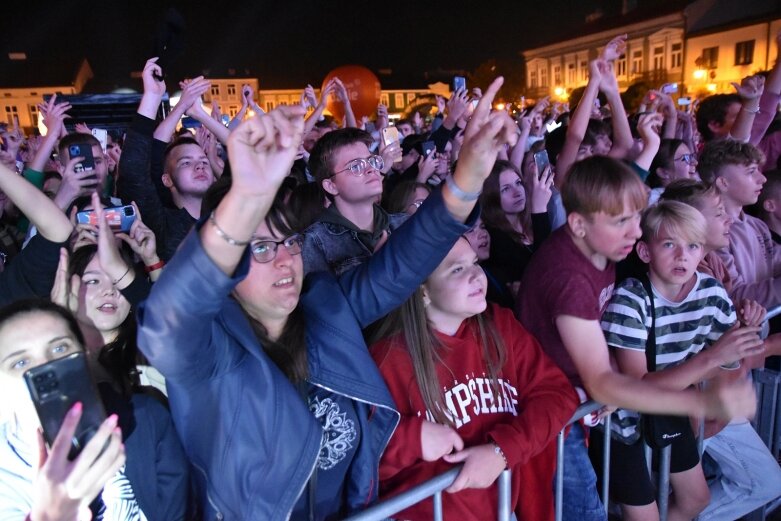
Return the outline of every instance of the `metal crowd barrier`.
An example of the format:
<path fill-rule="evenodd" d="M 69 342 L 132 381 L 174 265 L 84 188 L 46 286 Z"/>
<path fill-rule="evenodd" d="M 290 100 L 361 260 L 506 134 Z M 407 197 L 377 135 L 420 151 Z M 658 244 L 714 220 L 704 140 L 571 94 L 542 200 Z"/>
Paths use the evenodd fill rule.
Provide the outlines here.
<path fill-rule="evenodd" d="M 434 521 L 443 521 L 442 504 L 442 491 L 449 487 L 455 480 L 463 465 L 459 464 L 446 472 L 418 485 L 403 493 L 379 503 L 359 513 L 349 517 L 347 521 L 382 521 L 399 512 L 432 496 L 434 503 Z M 497 480 L 498 490 L 498 521 L 510 521 L 512 513 L 511 502 L 511 470 L 504 470 Z"/>

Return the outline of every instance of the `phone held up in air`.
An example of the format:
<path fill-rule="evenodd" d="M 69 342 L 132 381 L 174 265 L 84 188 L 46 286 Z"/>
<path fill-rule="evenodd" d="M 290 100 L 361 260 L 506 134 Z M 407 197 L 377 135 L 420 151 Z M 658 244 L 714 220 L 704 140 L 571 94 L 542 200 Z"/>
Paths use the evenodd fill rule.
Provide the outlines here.
<path fill-rule="evenodd" d="M 460 90 L 458 89 L 466 90 L 466 78 L 462 76 L 455 76 L 453 79 L 453 90 L 454 92 Z"/>
<path fill-rule="evenodd" d="M 534 159 L 537 169 L 538 177 L 542 177 L 543 173 L 550 163 L 548 154 L 546 150 L 542 150 L 534 154 Z"/>
<path fill-rule="evenodd" d="M 103 210 L 107 221 L 113 233 L 129 233 L 131 227 L 136 218 L 135 208 L 131 205 L 107 208 Z M 97 215 L 94 210 L 86 210 L 77 213 L 77 223 L 82 224 L 90 224 L 94 226 L 98 226 Z"/>
<path fill-rule="evenodd" d="M 108 144 L 108 130 L 96 128 L 91 130 L 92 135 L 100 142 L 103 152 L 106 153 Z"/>
<path fill-rule="evenodd" d="M 106 417 L 105 410 L 87 366 L 85 352 L 77 352 L 64 357 L 33 368 L 24 373 L 24 379 L 37 412 L 46 442 L 51 447 L 61 427 L 67 412 L 79 401 L 82 405 L 82 415 L 72 440 L 68 458 L 71 460 L 75 459 L 95 434 Z"/>
<path fill-rule="evenodd" d="M 400 140 L 398 129 L 395 127 L 388 126 L 383 128 L 381 132 L 381 136 L 383 141 L 383 145 L 387 147 L 389 145 Z"/>
<path fill-rule="evenodd" d="M 436 145 L 434 141 L 424 141 L 421 146 L 423 151 L 423 154 L 426 158 L 436 150 Z"/>
<path fill-rule="evenodd" d="M 76 157 L 82 157 L 83 159 L 81 162 L 75 165 L 75 172 L 92 171 L 95 169 L 94 157 L 92 151 L 92 146 L 88 144 L 73 144 L 68 147 L 69 160 Z"/>

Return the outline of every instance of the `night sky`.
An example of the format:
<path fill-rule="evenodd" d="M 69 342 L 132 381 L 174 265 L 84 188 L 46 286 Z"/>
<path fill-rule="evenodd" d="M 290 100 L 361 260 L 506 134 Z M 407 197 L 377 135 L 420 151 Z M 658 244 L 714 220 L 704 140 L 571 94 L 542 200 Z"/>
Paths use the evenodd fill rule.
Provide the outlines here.
<path fill-rule="evenodd" d="M 521 61 L 518 52 L 584 29 L 585 16 L 600 7 L 608 15 L 619 12 L 620 0 L 572 0 L 460 2 L 422 1 L 375 2 L 352 0 L 254 1 L 213 1 L 208 3 L 175 1 L 92 2 L 80 1 L 32 2 L 8 0 L 0 13 L 3 60 L 10 51 L 21 51 L 30 55 L 87 56 L 97 77 L 91 85 L 93 91 L 108 91 L 121 86 L 139 87 L 128 72 L 140 69 L 155 47 L 155 36 L 169 7 L 175 7 L 185 20 L 182 53 L 168 70 L 173 78 L 201 74 L 224 77 L 229 69 L 260 78 L 260 88 L 299 88 L 308 82 L 317 85 L 328 72 L 339 65 L 358 63 L 375 70 L 390 69 L 393 73 L 382 82 L 392 86 L 425 87 L 424 73 L 429 72 L 428 79 L 452 76 L 455 71 L 472 71 L 482 62 L 492 58 Z M 642 6 L 665 4 L 665 0 L 639 0 Z"/>

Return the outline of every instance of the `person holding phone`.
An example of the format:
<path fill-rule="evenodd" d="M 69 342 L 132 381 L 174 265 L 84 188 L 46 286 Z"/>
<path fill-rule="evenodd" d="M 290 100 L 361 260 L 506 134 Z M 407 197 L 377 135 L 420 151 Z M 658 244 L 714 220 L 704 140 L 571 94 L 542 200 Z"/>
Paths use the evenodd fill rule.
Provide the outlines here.
<path fill-rule="evenodd" d="M 517 293 L 520 281 L 533 253 L 550 233 L 551 229 L 547 211 L 547 206 L 552 194 L 553 175 L 549 165 L 540 175 L 534 167 L 529 184 L 525 184 L 518 168 L 510 162 L 499 160 L 495 165 L 485 184 L 481 200 L 484 221 L 490 236 L 490 256 L 485 265 L 501 284 L 507 287 L 514 298 Z"/>
<path fill-rule="evenodd" d="M 185 519 L 188 485 L 186 462 L 166 408 L 151 397 L 136 394 L 130 402 L 112 400 L 111 392 L 90 398 L 105 402 L 109 415 L 75 459 L 68 461 L 71 441 L 85 405 L 81 401 L 74 404 L 66 415 L 51 447 L 47 448 L 38 429 L 41 424 L 23 380 L 25 371 L 81 351 L 85 342 L 75 318 L 66 310 L 46 300 L 29 300 L 17 302 L 0 310 L 0 385 L 4 396 L 15 398 L 6 403 L 0 429 L 0 519 L 33 521 L 97 519 L 131 521 Z"/>
<path fill-rule="evenodd" d="M 197 475 L 200 498 L 208 519 L 334 519 L 364 508 L 377 497 L 379 459 L 399 419 L 396 407 L 367 349 L 361 330 L 406 300 L 473 221 L 476 198 L 500 148 L 515 141 L 514 124 L 506 113 L 490 113 L 490 103 L 503 82 L 494 81 L 469 123 L 458 169 L 442 189 L 433 192 L 417 211 L 367 262 L 337 277 L 324 271 L 304 278 L 301 241 L 295 232 L 294 217 L 276 194 L 292 164 L 304 133 L 304 108 L 286 105 L 243 122 L 230 136 L 228 145 L 233 182 L 227 192 L 208 199 L 220 200 L 182 244 L 139 311 L 139 348 L 166 377 L 176 425 Z M 352 176 L 349 165 L 371 156 L 362 142 L 348 154 L 333 159 L 333 170 Z"/>

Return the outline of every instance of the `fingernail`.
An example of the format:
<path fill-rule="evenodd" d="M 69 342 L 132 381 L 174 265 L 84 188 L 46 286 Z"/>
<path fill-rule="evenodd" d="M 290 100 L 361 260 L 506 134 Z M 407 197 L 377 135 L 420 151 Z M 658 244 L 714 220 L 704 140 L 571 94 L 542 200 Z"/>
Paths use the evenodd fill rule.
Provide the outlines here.
<path fill-rule="evenodd" d="M 71 408 L 68 414 L 73 417 L 79 415 L 82 411 L 83 406 L 81 402 L 76 402 Z"/>
<path fill-rule="evenodd" d="M 121 436 L 122 432 L 120 427 L 116 427 L 113 429 L 113 433 L 119 435 L 117 436 Z"/>
<path fill-rule="evenodd" d="M 118 416 L 116 414 L 112 414 L 107 420 L 107 423 L 111 426 L 113 427 L 117 425 Z"/>

